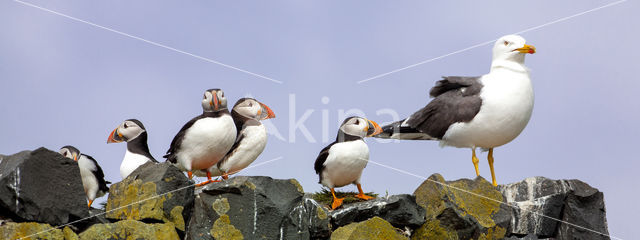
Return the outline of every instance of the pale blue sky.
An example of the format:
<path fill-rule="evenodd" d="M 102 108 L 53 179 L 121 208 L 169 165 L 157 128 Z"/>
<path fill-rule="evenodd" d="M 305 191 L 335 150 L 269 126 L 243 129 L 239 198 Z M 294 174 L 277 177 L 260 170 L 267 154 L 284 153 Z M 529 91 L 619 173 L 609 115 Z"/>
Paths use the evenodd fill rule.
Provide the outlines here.
<path fill-rule="evenodd" d="M 389 2 L 385 1 L 263 1 L 239 3 L 224 1 L 181 2 L 131 1 L 34 1 L 30 3 L 276 79 L 285 84 L 273 82 L 7 0 L 0 2 L 0 129 L 0 153 L 9 154 L 42 146 L 55 150 L 70 143 L 98 160 L 112 182 L 120 181 L 119 166 L 125 150 L 125 144 L 106 145 L 108 133 L 126 118 L 137 118 L 147 126 L 152 154 L 159 160 L 183 123 L 201 112 L 200 99 L 205 88 L 223 88 L 231 104 L 240 97 L 250 95 L 270 106 L 278 117 L 270 121 L 284 138 L 270 136 L 268 145 L 256 163 L 283 156 L 280 160 L 248 170 L 242 174 L 298 179 L 307 191 L 320 190 L 312 165 L 317 154 L 328 142 L 322 142 L 322 114 L 329 116 L 329 139 L 333 139 L 339 123 L 339 112 L 354 108 L 362 110 L 366 116 L 381 123 L 393 120 L 389 115 L 376 115 L 379 110 L 392 109 L 403 118 L 426 104 L 428 89 L 443 75 L 480 75 L 488 72 L 492 45 L 483 46 L 361 84 L 355 83 L 364 79 L 601 6 L 614 1 L 530 1 L 526 2 L 424 1 Z M 529 125 L 516 140 L 495 150 L 498 183 L 515 182 L 531 176 L 543 176 L 555 179 L 580 179 L 605 192 L 610 233 L 614 236 L 629 239 L 640 234 L 636 226 L 637 172 L 640 167 L 637 155 L 640 110 L 638 73 L 639 4 L 632 0 L 522 34 L 539 52 L 527 57 L 526 64 L 531 68 L 536 97 L 534 113 Z M 469 149 L 439 148 L 436 142 L 381 143 L 370 140 L 371 160 L 427 177 L 433 173 L 441 173 L 446 179 L 471 178 L 475 176 Z M 423 180 L 370 163 L 363 175 L 363 187 L 367 192 L 411 193 Z M 290 133 L 290 121 L 299 119 L 307 111 L 313 111 L 304 123 L 316 141 L 309 142 L 301 132 Z M 491 178 L 484 152 L 479 170 L 484 177 Z M 292 116 L 290 100 L 295 95 L 295 116 Z"/>

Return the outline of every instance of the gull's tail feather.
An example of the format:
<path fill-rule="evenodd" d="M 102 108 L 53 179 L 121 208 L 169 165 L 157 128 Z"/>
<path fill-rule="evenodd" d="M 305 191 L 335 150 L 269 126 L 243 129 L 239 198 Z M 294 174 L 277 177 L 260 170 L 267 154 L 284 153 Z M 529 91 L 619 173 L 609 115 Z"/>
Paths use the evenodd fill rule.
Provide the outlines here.
<path fill-rule="evenodd" d="M 416 129 L 411 127 L 406 123 L 408 119 L 404 119 L 384 126 L 382 128 L 383 132 L 379 134 L 373 137 L 379 138 L 388 139 L 413 140 L 437 140 L 436 138 L 432 137 L 425 133 L 423 133 Z"/>

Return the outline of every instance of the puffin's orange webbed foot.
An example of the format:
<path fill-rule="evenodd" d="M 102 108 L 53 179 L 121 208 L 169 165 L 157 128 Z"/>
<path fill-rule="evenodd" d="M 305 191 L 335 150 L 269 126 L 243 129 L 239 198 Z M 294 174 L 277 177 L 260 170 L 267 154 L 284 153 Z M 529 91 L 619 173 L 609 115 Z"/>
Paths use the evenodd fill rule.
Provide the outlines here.
<path fill-rule="evenodd" d="M 354 196 L 358 198 L 360 199 L 367 200 L 375 199 L 375 197 L 370 196 L 363 194 L 358 194 Z"/>
<path fill-rule="evenodd" d="M 332 203 L 331 208 L 333 210 L 341 206 L 343 202 L 344 198 L 334 198 Z"/>

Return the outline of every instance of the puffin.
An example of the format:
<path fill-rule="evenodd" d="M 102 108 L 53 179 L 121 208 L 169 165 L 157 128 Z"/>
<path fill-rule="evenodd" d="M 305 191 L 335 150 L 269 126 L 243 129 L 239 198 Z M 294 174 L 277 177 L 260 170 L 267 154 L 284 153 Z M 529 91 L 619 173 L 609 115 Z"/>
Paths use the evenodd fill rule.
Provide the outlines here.
<path fill-rule="evenodd" d="M 188 173 L 188 177 L 192 179 L 194 170 L 206 170 L 206 175 L 208 180 L 196 185 L 201 186 L 215 181 L 211 180 L 211 174 L 208 169 L 218 163 L 229 151 L 236 141 L 237 131 L 234 121 L 227 108 L 227 100 L 222 89 L 209 89 L 204 92 L 202 103 L 203 113 L 195 117 L 186 123 L 179 131 L 173 139 L 165 156 L 166 160 L 176 165 Z"/>
<path fill-rule="evenodd" d="M 122 179 L 124 179 L 140 166 L 148 162 L 159 163 L 150 153 L 147 142 L 148 136 L 147 132 L 142 122 L 136 119 L 129 119 L 124 121 L 108 135 L 107 143 L 127 142 L 127 148 L 124 157 L 120 166 L 120 172 Z"/>
<path fill-rule="evenodd" d="M 276 118 L 274 112 L 266 105 L 253 98 L 241 98 L 235 104 L 232 109 L 231 114 L 237 130 L 236 140 L 229 152 L 224 157 L 221 161 L 208 169 L 212 176 L 220 176 L 226 180 L 229 175 L 236 173 L 249 166 L 252 162 L 256 160 L 263 151 L 267 142 L 267 132 L 265 127 L 260 121 L 272 118 Z M 203 172 L 199 171 L 195 173 L 198 176 L 203 176 Z"/>
<path fill-rule="evenodd" d="M 369 158 L 369 149 L 364 140 L 365 137 L 373 136 L 382 132 L 382 128 L 375 122 L 362 117 L 354 117 L 345 118 L 339 129 L 336 140 L 321 150 L 314 164 L 314 169 L 319 177 L 319 183 L 331 190 L 333 201 L 330 209 L 335 209 L 341 206 L 344 198 L 338 198 L 336 197 L 334 188 L 354 184 L 357 186 L 359 193 L 356 197 L 365 200 L 373 199 L 373 197 L 365 195 L 362 189 L 360 180 L 362 173 L 368 162 Z"/>
<path fill-rule="evenodd" d="M 435 140 L 440 142 L 440 146 L 451 146 L 459 148 L 470 148 L 472 153 L 472 162 L 475 168 L 476 176 L 480 176 L 478 165 L 479 161 L 476 155 L 476 147 L 489 152 L 487 157 L 491 172 L 493 186 L 497 186 L 494 168 L 493 150 L 514 140 L 524 129 L 528 123 L 532 114 L 534 103 L 534 94 L 529 72 L 524 63 L 526 54 L 532 54 L 536 52 L 535 46 L 526 44 L 526 40 L 522 37 L 517 35 L 507 35 L 497 40 L 493 47 L 493 56 L 489 73 L 478 77 L 465 77 L 455 76 L 443 77 L 430 91 L 430 96 L 434 99 L 406 119 L 383 126 L 383 132 L 375 137 L 381 138 L 415 140 Z"/>
<path fill-rule="evenodd" d="M 90 207 L 95 199 L 105 195 L 109 190 L 106 184 L 111 184 L 111 182 L 105 180 L 103 171 L 94 158 L 88 155 L 80 153 L 78 149 L 72 146 L 68 145 L 63 147 L 58 152 L 65 157 L 73 160 L 77 162 L 79 167 L 83 185 L 88 201 L 88 207 Z"/>

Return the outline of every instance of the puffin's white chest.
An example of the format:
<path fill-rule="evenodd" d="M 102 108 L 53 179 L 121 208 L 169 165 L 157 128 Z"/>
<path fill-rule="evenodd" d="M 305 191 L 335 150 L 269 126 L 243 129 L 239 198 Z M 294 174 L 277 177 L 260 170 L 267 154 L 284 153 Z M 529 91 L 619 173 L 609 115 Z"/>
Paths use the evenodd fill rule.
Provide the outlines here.
<path fill-rule="evenodd" d="M 476 147 L 489 148 L 501 146 L 511 141 L 517 137 L 527 125 L 532 113 L 534 101 L 534 95 L 532 85 L 528 73 L 522 72 L 516 72 L 508 70 L 500 70 L 484 76 L 482 79 L 483 87 L 480 95 L 483 100 L 481 108 L 479 112 L 472 121 L 465 123 L 457 123 L 450 126 L 443 138 L 443 144 L 459 147 Z"/>
<path fill-rule="evenodd" d="M 360 177 L 369 160 L 369 148 L 363 140 L 356 140 L 354 141 L 348 141 L 334 144 L 329 150 L 329 154 L 324 164 L 325 167 L 322 173 L 323 182 L 322 183 L 330 187 L 341 187 L 355 182 L 359 182 Z"/>
<path fill-rule="evenodd" d="M 233 121 L 230 115 L 224 115 L 214 118 L 203 118 L 198 120 L 188 129 L 187 129 L 178 154 L 178 160 L 187 170 L 206 169 L 220 161 L 232 146 L 235 141 L 237 132 Z"/>
<path fill-rule="evenodd" d="M 97 197 L 99 188 L 98 181 L 96 177 L 93 173 L 93 171 L 96 171 L 97 167 L 94 162 L 87 158 L 83 155 L 81 155 L 78 160 L 78 164 L 80 171 L 82 181 L 85 193 L 88 199 L 93 200 Z"/>
<path fill-rule="evenodd" d="M 238 147 L 231 152 L 227 154 L 228 159 L 225 160 L 224 163 L 219 166 L 219 170 L 223 172 L 232 173 L 242 170 L 251 164 L 263 151 L 267 142 L 267 132 L 265 126 L 261 124 L 259 125 L 246 126 L 240 133 L 243 137 Z"/>
<path fill-rule="evenodd" d="M 128 176 L 141 165 L 145 164 L 146 163 L 151 160 L 147 157 L 139 154 L 133 153 L 127 150 L 124 157 L 120 167 L 120 172 L 122 179 L 126 178 Z"/>

